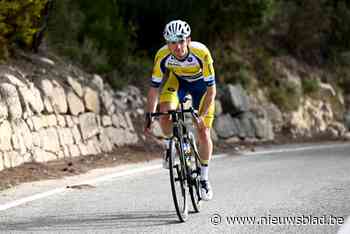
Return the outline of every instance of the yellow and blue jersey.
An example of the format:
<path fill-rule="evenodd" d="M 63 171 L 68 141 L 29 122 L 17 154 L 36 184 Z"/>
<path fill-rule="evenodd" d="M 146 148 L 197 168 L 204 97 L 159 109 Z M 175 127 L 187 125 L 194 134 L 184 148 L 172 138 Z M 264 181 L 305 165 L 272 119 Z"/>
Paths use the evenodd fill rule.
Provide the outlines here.
<path fill-rule="evenodd" d="M 203 79 L 207 86 L 211 86 L 215 84 L 215 74 L 213 66 L 213 60 L 209 51 L 207 47 L 201 43 L 193 41 L 194 42 L 190 42 L 188 47 L 189 51 L 188 55 L 184 59 L 180 60 L 176 59 L 174 55 L 172 55 L 170 50 L 167 45 L 166 45 L 159 49 L 155 57 L 151 83 L 152 87 L 160 87 L 164 76 L 167 72 L 171 72 L 181 81 L 194 82 Z"/>

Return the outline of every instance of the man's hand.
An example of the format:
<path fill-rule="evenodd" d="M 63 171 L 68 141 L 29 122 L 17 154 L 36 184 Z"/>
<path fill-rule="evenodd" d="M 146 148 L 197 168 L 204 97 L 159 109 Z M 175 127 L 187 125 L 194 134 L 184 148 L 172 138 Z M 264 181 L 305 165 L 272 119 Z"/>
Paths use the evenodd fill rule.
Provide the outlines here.
<path fill-rule="evenodd" d="M 151 127 L 153 120 L 152 113 L 148 112 L 147 112 L 145 116 L 144 131 L 144 132 L 146 135 L 150 135 L 151 133 Z"/>

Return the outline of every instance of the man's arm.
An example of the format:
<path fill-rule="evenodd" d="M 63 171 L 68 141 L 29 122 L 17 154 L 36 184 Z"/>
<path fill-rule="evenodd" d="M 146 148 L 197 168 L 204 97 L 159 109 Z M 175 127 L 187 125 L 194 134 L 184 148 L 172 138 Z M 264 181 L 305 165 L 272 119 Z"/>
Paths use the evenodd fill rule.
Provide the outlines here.
<path fill-rule="evenodd" d="M 150 87 L 149 92 L 148 90 L 147 101 L 147 107 L 146 111 L 152 113 L 156 111 L 156 109 L 158 102 L 158 89 L 160 88 Z"/>

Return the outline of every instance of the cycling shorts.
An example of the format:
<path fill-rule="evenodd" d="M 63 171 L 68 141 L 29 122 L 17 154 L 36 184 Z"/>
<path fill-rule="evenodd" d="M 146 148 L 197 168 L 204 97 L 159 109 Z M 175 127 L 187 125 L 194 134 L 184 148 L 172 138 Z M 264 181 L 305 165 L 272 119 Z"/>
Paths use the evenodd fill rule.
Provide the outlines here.
<path fill-rule="evenodd" d="M 180 78 L 176 77 L 174 73 L 170 72 L 167 80 L 163 86 L 162 90 L 160 94 L 160 103 L 164 103 L 168 102 L 178 107 L 179 101 L 183 100 L 186 95 L 189 94 L 192 96 L 192 104 L 193 108 L 199 111 L 201 110 L 205 95 L 208 87 L 204 79 L 200 79 L 195 81 L 190 82 Z M 207 128 L 211 128 L 214 120 L 215 105 L 216 104 L 212 103 L 209 108 L 208 112 L 204 117 L 204 123 Z"/>

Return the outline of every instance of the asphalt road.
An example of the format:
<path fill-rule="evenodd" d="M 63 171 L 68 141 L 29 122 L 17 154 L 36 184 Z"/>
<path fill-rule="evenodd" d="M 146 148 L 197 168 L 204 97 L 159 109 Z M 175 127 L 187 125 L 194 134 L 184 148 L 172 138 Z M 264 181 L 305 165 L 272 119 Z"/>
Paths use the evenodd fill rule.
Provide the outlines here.
<path fill-rule="evenodd" d="M 210 176 L 214 191 L 214 200 L 205 203 L 201 212 L 191 214 L 187 223 L 179 223 L 174 210 L 167 171 L 163 169 L 155 169 L 132 175 L 124 176 L 96 183 L 93 187 L 86 186 L 81 189 L 70 189 L 30 202 L 0 211 L 0 233 L 192 233 L 337 233 L 339 226 L 350 214 L 350 144 L 323 144 L 317 145 L 282 146 L 264 151 L 241 155 L 233 155 L 217 158 L 211 162 Z M 11 197 L 0 196 L 0 203 L 14 199 L 24 192 L 19 188 L 13 191 Z"/>

